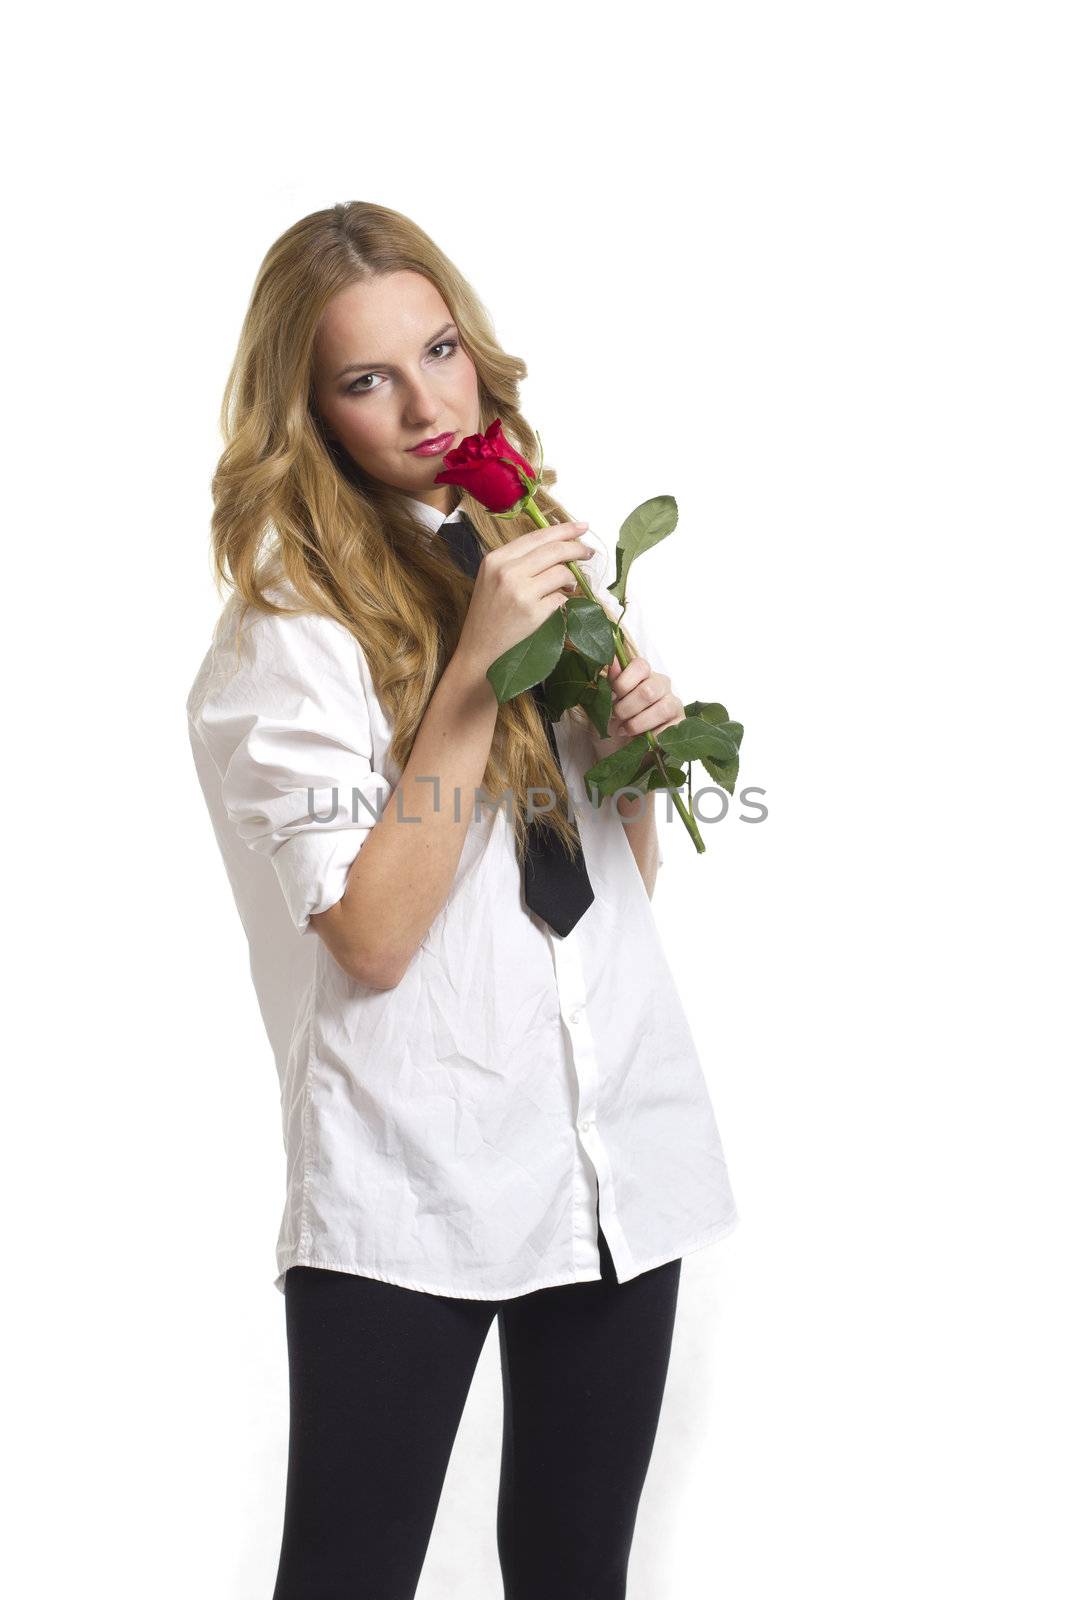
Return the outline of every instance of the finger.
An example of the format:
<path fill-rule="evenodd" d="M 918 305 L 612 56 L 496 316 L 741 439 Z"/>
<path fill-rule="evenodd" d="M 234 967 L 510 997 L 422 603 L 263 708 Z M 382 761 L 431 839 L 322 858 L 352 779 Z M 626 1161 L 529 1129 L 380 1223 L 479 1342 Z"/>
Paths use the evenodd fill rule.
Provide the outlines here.
<path fill-rule="evenodd" d="M 658 734 L 667 728 L 685 720 L 684 709 L 673 695 L 668 695 L 659 701 L 635 712 L 631 717 L 621 719 L 627 724 L 626 729 L 631 737 L 639 733 L 652 732 Z"/>
<path fill-rule="evenodd" d="M 609 670 L 612 680 L 613 692 L 620 696 L 629 693 L 640 683 L 651 676 L 652 670 L 648 661 L 641 656 L 633 656 L 625 667 L 621 667 L 616 660 L 613 664 L 617 670 L 613 673 Z"/>
<path fill-rule="evenodd" d="M 613 715 L 629 725 L 631 733 L 648 731 L 654 724 L 661 723 L 673 717 L 677 709 L 674 696 L 669 693 L 661 694 L 656 690 L 649 699 L 649 682 L 655 684 L 659 676 L 654 674 L 643 680 L 637 689 L 617 696 L 613 708 Z"/>

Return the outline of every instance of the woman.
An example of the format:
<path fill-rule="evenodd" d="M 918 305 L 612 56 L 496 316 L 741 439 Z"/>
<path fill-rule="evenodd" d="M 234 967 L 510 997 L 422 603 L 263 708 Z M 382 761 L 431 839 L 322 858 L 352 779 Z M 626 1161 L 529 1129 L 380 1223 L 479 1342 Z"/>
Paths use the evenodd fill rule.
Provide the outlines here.
<path fill-rule="evenodd" d="M 256 281 L 222 411 L 227 443 L 213 483 L 215 575 L 233 588 L 188 701 L 194 755 L 251 949 L 252 971 L 279 1068 L 289 1178 L 274 1281 L 285 1297 L 290 1379 L 289 1475 L 275 1600 L 365 1593 L 381 1600 L 414 1596 L 464 1401 L 489 1327 L 497 1318 L 505 1401 L 497 1538 L 507 1600 L 622 1597 L 634 1524 L 657 1425 L 674 1325 L 681 1256 L 725 1235 L 738 1220 L 707 1088 L 649 906 L 660 851 L 653 808 L 632 795 L 596 810 L 587 804 L 582 775 L 599 756 L 684 714 L 669 678 L 641 654 L 611 673 L 615 715 L 604 740 L 579 711 L 550 722 L 532 690 L 498 706 L 486 669 L 576 591 L 567 563 L 595 553 L 545 486 L 537 501 L 554 526 L 498 518 L 439 478 L 445 451 L 500 417 L 507 439 L 533 460 L 536 440 L 517 403 L 524 364 L 501 350 L 473 290 L 431 240 L 403 215 L 356 202 L 304 217 L 272 246 Z M 602 577 L 591 586 L 615 617 Z"/>

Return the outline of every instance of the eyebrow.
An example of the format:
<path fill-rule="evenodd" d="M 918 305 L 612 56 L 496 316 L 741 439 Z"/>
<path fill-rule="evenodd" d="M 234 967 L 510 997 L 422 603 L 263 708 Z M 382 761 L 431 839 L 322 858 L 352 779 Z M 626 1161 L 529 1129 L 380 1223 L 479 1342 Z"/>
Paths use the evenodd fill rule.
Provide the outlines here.
<path fill-rule="evenodd" d="M 381 360 L 375 362 L 358 364 L 352 363 L 346 366 L 335 375 L 335 382 L 350 373 L 375 369 L 388 366 L 390 364 Z M 444 335 L 451 331 L 458 331 L 454 322 L 449 322 L 432 335 L 424 344 L 423 349 L 427 349 L 439 342 Z"/>

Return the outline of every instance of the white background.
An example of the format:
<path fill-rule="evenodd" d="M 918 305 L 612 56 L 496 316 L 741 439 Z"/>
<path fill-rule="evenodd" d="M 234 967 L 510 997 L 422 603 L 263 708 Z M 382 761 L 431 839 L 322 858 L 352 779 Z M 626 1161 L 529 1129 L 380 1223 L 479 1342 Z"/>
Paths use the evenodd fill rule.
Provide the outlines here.
<path fill-rule="evenodd" d="M 256 269 L 272 240 L 299 217 L 340 200 L 369 199 L 407 212 L 450 254 L 489 306 L 502 344 L 530 364 L 523 397 L 570 508 L 610 545 L 626 512 L 653 493 L 676 495 L 680 526 L 634 572 L 662 616 L 682 698 L 722 699 L 746 727 L 741 781 L 766 789 L 767 823 L 708 826 L 703 858 L 673 826 L 654 906 L 707 1072 L 742 1219 L 735 1235 L 686 1259 L 667 1397 L 632 1549 L 630 1600 L 1063 1596 L 1064 1412 L 1063 702 L 1064 46 L 1052 4 L 854 3 L 453 8 L 360 6 L 52 7 L 9 32 L 5 96 L 8 763 L 5 863 L 11 948 L 4 1152 L 9 1587 L 14 1594 L 270 1600 L 282 1523 L 288 1405 L 283 1300 L 271 1284 L 284 1171 L 277 1089 L 237 920 L 186 745 L 183 702 L 218 610 L 207 544 L 219 403 Z M 486 1343 L 445 1484 L 418 1600 L 492 1600 L 500 1594 L 494 1531 L 501 1402 L 495 1330 Z"/>

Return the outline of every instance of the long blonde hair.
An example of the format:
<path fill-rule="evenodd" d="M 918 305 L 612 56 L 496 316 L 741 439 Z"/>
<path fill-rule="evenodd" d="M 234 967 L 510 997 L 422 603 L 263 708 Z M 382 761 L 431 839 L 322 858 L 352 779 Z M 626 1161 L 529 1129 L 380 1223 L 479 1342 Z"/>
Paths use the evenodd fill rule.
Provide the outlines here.
<path fill-rule="evenodd" d="M 536 465 L 537 438 L 518 407 L 518 385 L 527 372 L 525 361 L 500 349 L 488 313 L 469 284 L 429 237 L 403 214 L 373 203 L 349 202 L 310 214 L 286 230 L 269 249 L 257 275 L 222 402 L 221 425 L 225 445 L 212 480 L 211 534 L 215 582 L 221 594 L 228 584 L 248 607 L 282 615 L 327 614 L 350 630 L 363 648 L 379 698 L 394 724 L 390 755 L 403 772 L 428 703 L 457 644 L 473 585 L 426 530 L 401 492 L 364 474 L 345 452 L 329 440 L 313 401 L 313 348 L 319 320 L 332 296 L 348 285 L 402 269 L 421 273 L 438 288 L 478 374 L 481 433 L 499 416 L 507 439 Z M 536 789 L 552 792 L 553 809 L 537 813 L 573 853 L 580 839 L 567 814 L 565 778 L 553 756 L 531 691 L 501 704 L 482 787 L 497 805 L 510 792 L 517 850 L 524 850 L 528 823 L 525 797 Z M 463 506 L 487 550 L 537 526 L 527 515 L 501 523 L 469 496 Z M 550 522 L 573 519 L 547 490 L 557 473 L 545 468 L 537 504 Z M 278 606 L 264 592 L 284 577 L 301 601 L 298 607 Z M 591 728 L 584 711 L 565 712 Z"/>

